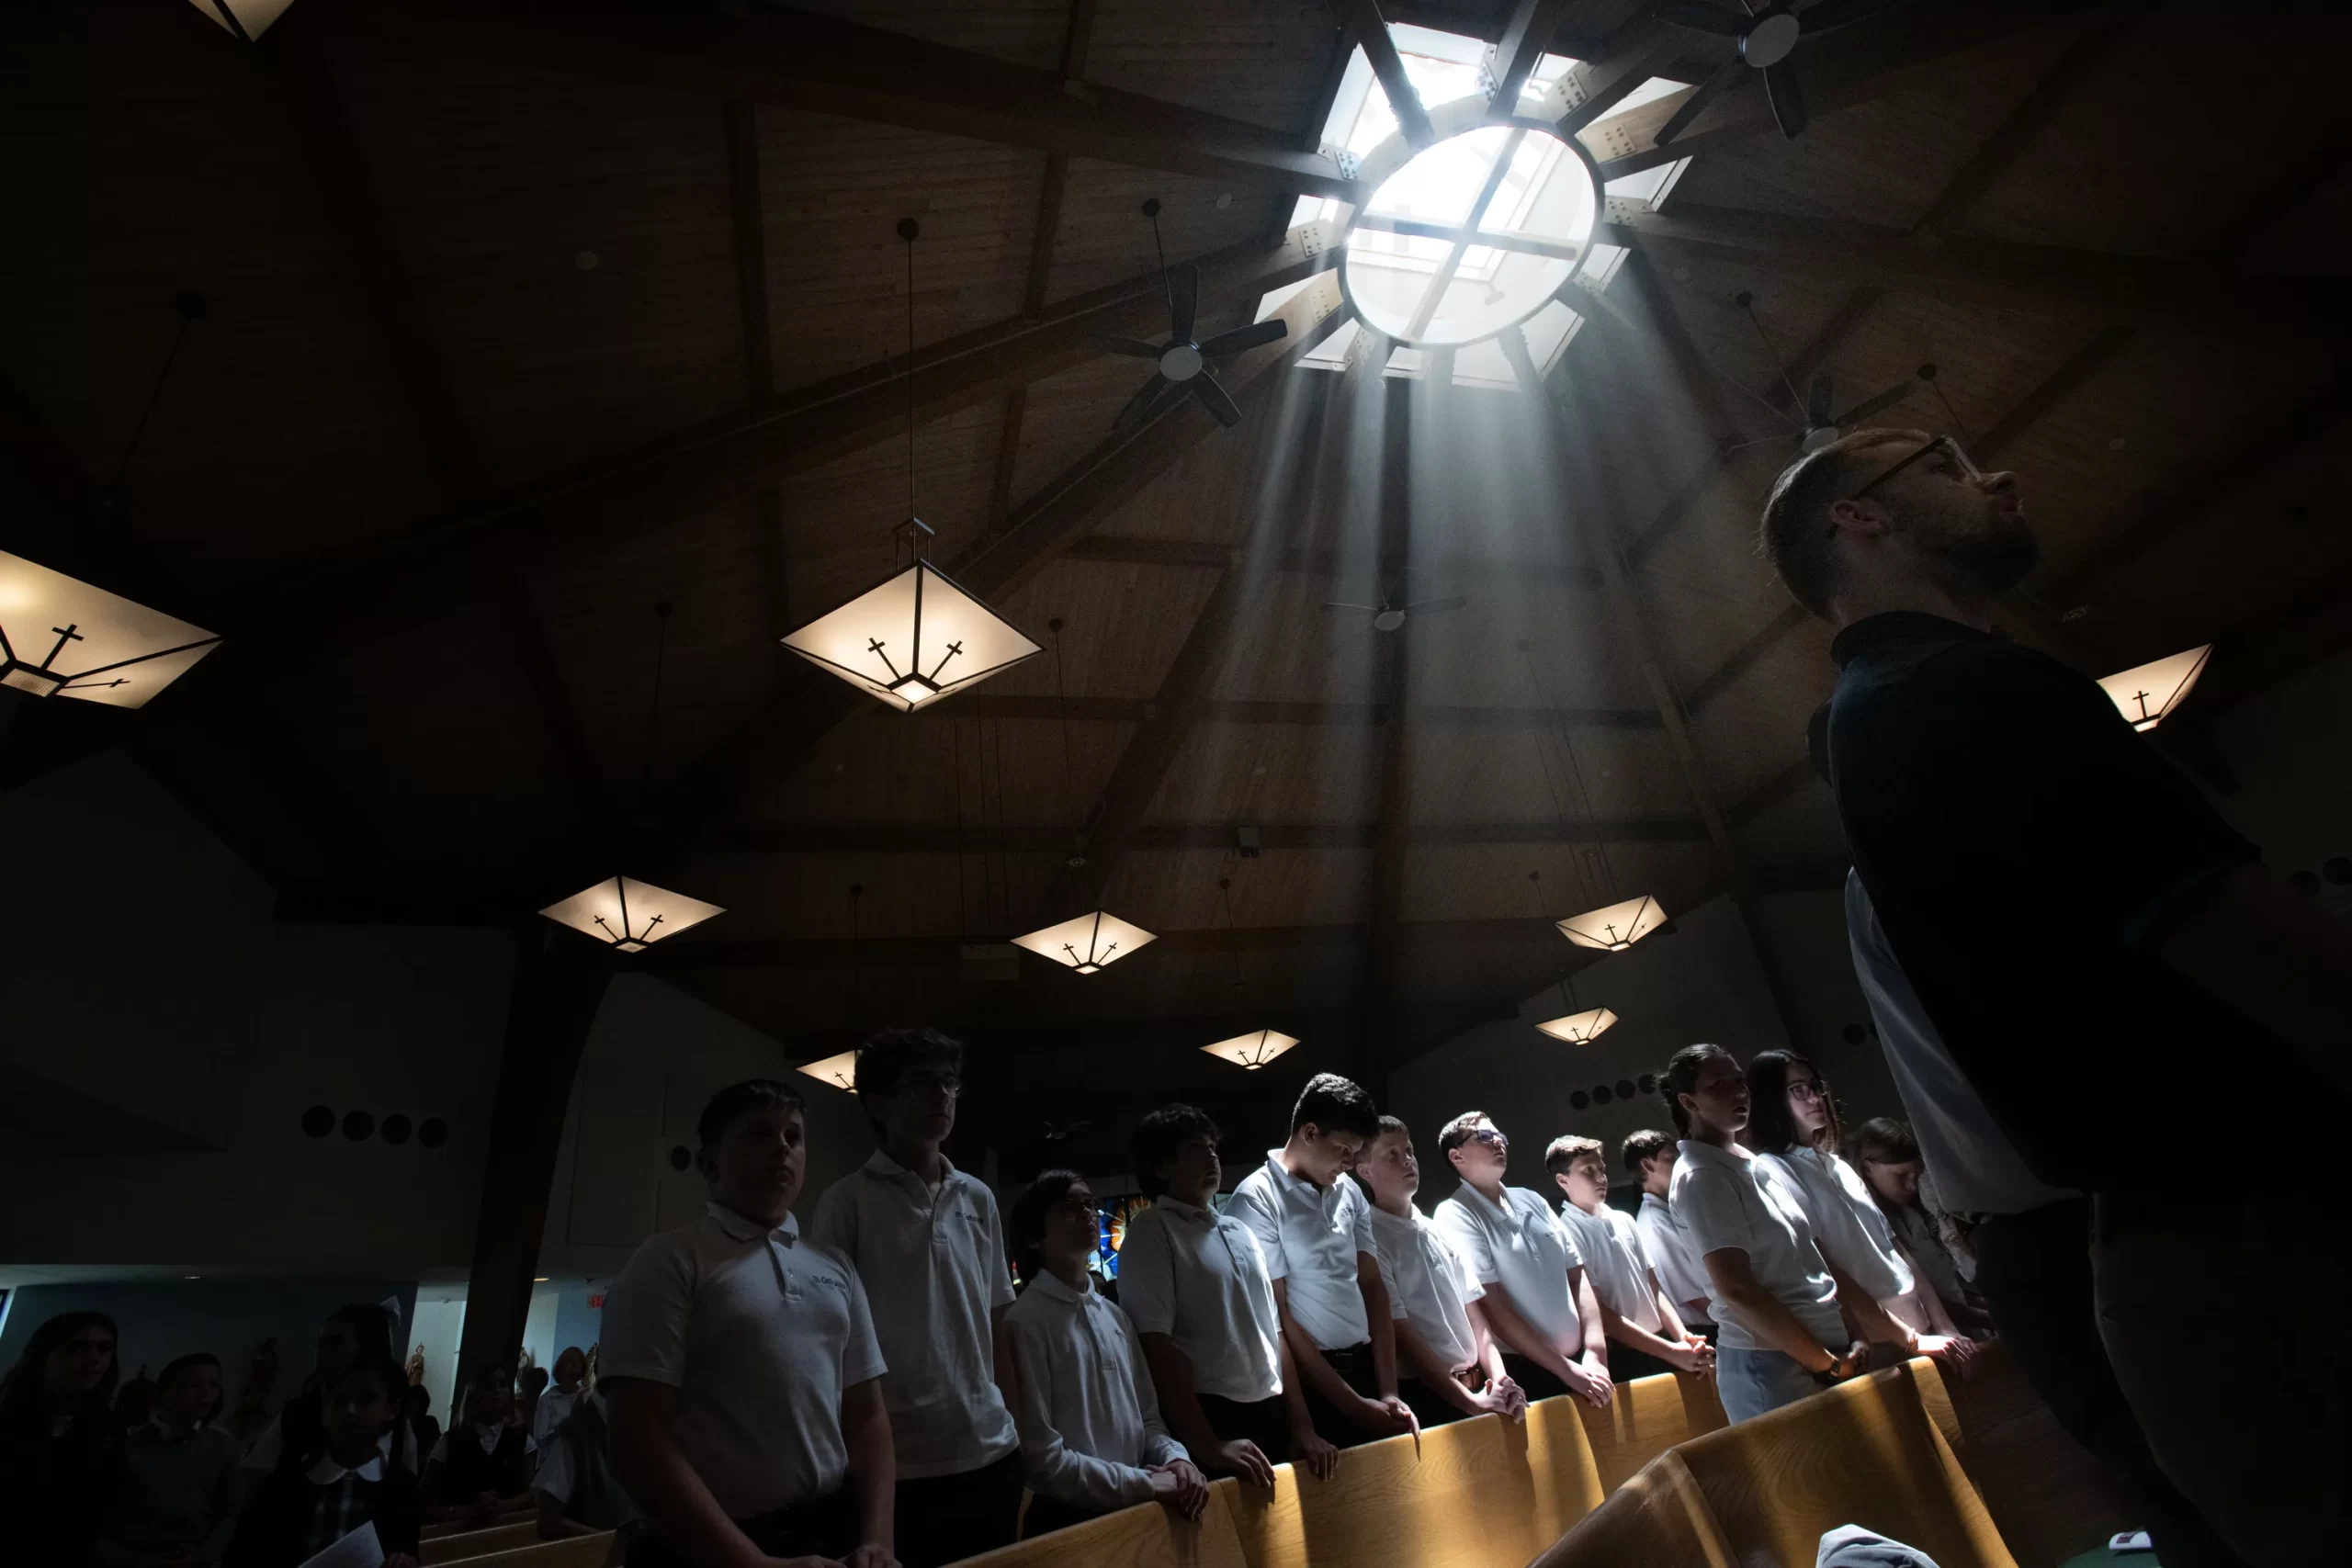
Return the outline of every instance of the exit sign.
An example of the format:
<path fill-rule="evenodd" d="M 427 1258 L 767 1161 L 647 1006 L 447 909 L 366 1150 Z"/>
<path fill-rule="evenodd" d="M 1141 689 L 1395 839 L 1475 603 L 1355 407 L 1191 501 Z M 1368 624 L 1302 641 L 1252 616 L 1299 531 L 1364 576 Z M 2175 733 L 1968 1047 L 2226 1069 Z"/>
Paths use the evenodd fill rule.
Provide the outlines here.
<path fill-rule="evenodd" d="M 588 1305 L 591 1310 L 601 1310 L 605 1302 L 604 1294 L 591 1294 L 588 1299 Z"/>

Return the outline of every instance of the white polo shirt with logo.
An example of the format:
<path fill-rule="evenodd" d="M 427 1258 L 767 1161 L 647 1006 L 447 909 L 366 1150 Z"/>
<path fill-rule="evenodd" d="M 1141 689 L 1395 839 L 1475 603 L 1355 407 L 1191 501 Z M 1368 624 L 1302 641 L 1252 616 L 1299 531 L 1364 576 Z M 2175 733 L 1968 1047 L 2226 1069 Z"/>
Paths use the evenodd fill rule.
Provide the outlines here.
<path fill-rule="evenodd" d="M 1119 1303 L 1139 1335 L 1167 1335 L 1190 1361 L 1196 1393 L 1246 1404 L 1282 1395 L 1279 1323 L 1267 1261 L 1251 1229 L 1232 1215 L 1162 1196 L 1128 1220 L 1119 1255 Z"/>
<path fill-rule="evenodd" d="M 995 1199 L 986 1185 L 941 1158 L 945 1176 L 935 1193 L 916 1175 L 877 1151 L 864 1166 L 835 1183 L 820 1199 L 811 1226 L 812 1238 L 848 1258 L 864 1281 L 880 1346 L 891 1370 L 882 1391 L 890 1418 L 899 1476 L 910 1480 L 961 1473 L 985 1466 L 1018 1449 L 1018 1429 L 994 1379 L 993 1310 L 1013 1302 L 1010 1256 Z"/>
<path fill-rule="evenodd" d="M 1598 1214 L 1590 1214 L 1565 1200 L 1558 1212 L 1581 1256 L 1598 1302 L 1636 1327 L 1656 1335 L 1663 1330 L 1651 1280 L 1651 1265 L 1633 1217 L 1604 1203 Z"/>
<path fill-rule="evenodd" d="M 1506 1187 L 1499 1206 L 1465 1181 L 1436 1209 L 1432 1221 L 1456 1247 L 1485 1288 L 1499 1287 L 1514 1310 L 1571 1361 L 1584 1354 L 1583 1331 L 1568 1281 L 1568 1269 L 1583 1265 L 1582 1256 L 1547 1201 L 1533 1190 Z"/>
<path fill-rule="evenodd" d="M 1728 1148 L 1683 1139 L 1669 1187 L 1669 1207 L 1677 1225 L 1686 1234 L 1701 1264 L 1710 1253 L 1730 1249 L 1746 1251 L 1756 1281 L 1778 1299 L 1825 1348 L 1838 1348 L 1848 1343 L 1832 1281 L 1815 1243 L 1815 1234 L 1792 1179 L 1783 1169 L 1736 1145 Z M 1718 1330 L 1718 1348 L 1743 1350 L 1768 1348 L 1736 1302 L 1720 1296 L 1713 1302 Z"/>
<path fill-rule="evenodd" d="M 1455 1248 L 1417 1209 L 1400 1217 L 1373 1205 L 1371 1213 L 1377 1255 L 1391 1293 L 1394 1316 L 1408 1320 L 1424 1343 L 1451 1370 L 1458 1371 L 1474 1365 L 1476 1339 L 1466 1312 L 1467 1303 L 1480 1299 L 1485 1292 Z"/>
<path fill-rule="evenodd" d="M 1285 1295 L 1292 1316 L 1318 1349 L 1339 1350 L 1367 1344 L 1371 1333 L 1358 1277 L 1358 1254 L 1376 1254 L 1368 1201 L 1355 1182 L 1343 1177 L 1326 1188 L 1291 1173 L 1282 1165 L 1282 1149 L 1272 1149 L 1264 1166 L 1237 1184 L 1229 1212 L 1246 1224 L 1258 1239 L 1274 1278 L 1286 1279 Z"/>
<path fill-rule="evenodd" d="M 600 1380 L 641 1379 L 678 1390 L 673 1431 L 686 1460 L 726 1513 L 740 1519 L 821 1498 L 841 1488 L 848 1456 L 839 1417 L 843 1389 L 883 1375 L 885 1367 L 859 1277 L 840 1255 L 802 1238 L 791 1215 L 772 1232 L 715 1201 L 695 1224 L 654 1236 L 640 1246 L 606 1297 L 601 1327 Z"/>

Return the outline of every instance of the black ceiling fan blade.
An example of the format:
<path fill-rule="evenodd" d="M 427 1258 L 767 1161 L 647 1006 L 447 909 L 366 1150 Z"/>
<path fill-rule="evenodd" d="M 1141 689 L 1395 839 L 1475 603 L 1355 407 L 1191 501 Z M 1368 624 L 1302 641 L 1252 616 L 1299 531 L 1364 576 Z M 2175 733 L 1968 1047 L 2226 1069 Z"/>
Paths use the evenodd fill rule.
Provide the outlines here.
<path fill-rule="evenodd" d="M 1115 336 L 1103 336 L 1097 341 L 1106 352 L 1127 356 L 1158 360 L 1163 352 L 1163 347 L 1129 338 Z"/>
<path fill-rule="evenodd" d="M 1765 69 L 1763 73 L 1765 91 L 1776 121 L 1784 138 L 1793 140 L 1802 133 L 1808 122 L 1802 92 L 1793 71 L 1788 62 L 1784 61 Z"/>
<path fill-rule="evenodd" d="M 1152 410 L 1152 404 L 1164 397 L 1175 384 L 1156 374 L 1145 381 L 1121 408 L 1112 425 L 1114 434 L 1130 430 L 1145 423 Z"/>
<path fill-rule="evenodd" d="M 1652 12 L 1657 19 L 1680 27 L 1718 36 L 1737 38 L 1745 31 L 1748 22 L 1747 17 L 1697 0 L 1664 0 Z"/>
<path fill-rule="evenodd" d="M 1466 596 L 1453 596 L 1445 598 L 1419 602 L 1399 606 L 1399 611 L 1412 613 L 1432 613 L 1466 607 L 1470 602 Z"/>
<path fill-rule="evenodd" d="M 1321 606 L 1326 609 L 1338 609 L 1374 613 L 1378 613 L 1380 606 L 1362 604 L 1343 602 L 1327 602 Z"/>
<path fill-rule="evenodd" d="M 1223 358 L 1259 345 L 1284 338 L 1287 334 L 1287 323 L 1279 318 L 1271 319 L 1220 334 L 1200 344 L 1200 351 L 1205 358 Z"/>
<path fill-rule="evenodd" d="M 1906 380 L 1859 404 L 1838 415 L 1833 423 L 1840 430 L 1874 416 L 1904 401 L 1918 387 L 1917 380 Z"/>
<path fill-rule="evenodd" d="M 1696 86 L 1688 99 L 1658 130 L 1653 138 L 1654 145 L 1664 146 L 1669 143 L 1694 121 L 1713 99 L 1749 69 L 1736 57 Z"/>
<path fill-rule="evenodd" d="M 1170 303 L 1171 336 L 1178 342 L 1192 341 L 1196 316 L 1198 288 L 1198 269 L 1188 264 L 1170 269 L 1168 276 Z"/>
<path fill-rule="evenodd" d="M 1810 383 L 1805 402 L 1805 417 L 1808 427 L 1815 428 L 1832 424 L 1833 391 L 1831 378 L 1825 373 L 1816 375 Z"/>
<path fill-rule="evenodd" d="M 1214 376 L 1204 369 L 1188 383 L 1196 396 L 1221 425 L 1231 427 L 1238 423 L 1241 416 L 1239 408 Z"/>

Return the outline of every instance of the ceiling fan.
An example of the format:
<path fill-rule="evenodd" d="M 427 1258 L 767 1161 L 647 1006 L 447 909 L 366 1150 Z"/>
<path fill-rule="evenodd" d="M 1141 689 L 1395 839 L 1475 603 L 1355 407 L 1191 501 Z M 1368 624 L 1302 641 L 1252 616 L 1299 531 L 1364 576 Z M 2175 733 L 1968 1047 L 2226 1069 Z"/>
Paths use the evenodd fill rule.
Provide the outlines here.
<path fill-rule="evenodd" d="M 1391 592 L 1384 585 L 1378 596 L 1378 604 L 1370 605 L 1341 602 L 1328 602 L 1322 606 L 1328 610 L 1351 610 L 1369 613 L 1372 616 L 1371 628 L 1377 632 L 1393 633 L 1405 626 L 1409 613 L 1431 614 L 1465 607 L 1469 602 L 1465 596 L 1455 596 L 1420 601 L 1403 604 L 1391 604 Z"/>
<path fill-rule="evenodd" d="M 1834 412 L 1834 390 L 1830 377 L 1825 372 L 1815 375 L 1802 398 L 1782 374 L 1781 384 L 1804 417 L 1793 437 L 1802 450 L 1810 454 L 1832 444 L 1848 430 L 1902 402 L 1923 383 L 1933 383 L 1938 370 L 1933 364 L 1921 365 L 1916 376 L 1841 412 Z M 1778 355 L 1755 312 L 1752 292 L 1743 291 L 1733 297 L 1751 321 L 1768 353 L 1777 363 Z M 1780 435 L 1738 444 L 1733 450 L 1784 439 Z"/>
<path fill-rule="evenodd" d="M 1223 426 L 1238 423 L 1240 410 L 1215 375 L 1215 363 L 1288 334 L 1285 322 L 1273 318 L 1197 342 L 1194 336 L 1198 290 L 1198 269 L 1188 263 L 1170 270 L 1160 247 L 1158 217 L 1161 205 L 1157 197 L 1147 200 L 1140 210 L 1152 223 L 1156 248 L 1159 252 L 1163 292 L 1170 309 L 1170 337 L 1159 345 L 1124 337 L 1106 338 L 1103 344 L 1116 354 L 1156 361 L 1155 372 L 1123 406 L 1113 425 L 1114 434 L 1136 429 L 1190 390 Z"/>
<path fill-rule="evenodd" d="M 1658 19 L 1684 28 L 1737 40 L 1734 57 L 1706 79 L 1654 135 L 1654 145 L 1665 146 L 1681 133 L 1719 93 L 1740 86 L 1749 72 L 1759 77 L 1776 121 L 1785 139 L 1795 139 L 1805 128 L 1808 114 L 1789 57 L 1800 43 L 1891 9 L 1902 0 L 1823 0 L 1799 13 L 1791 0 L 1777 0 L 1759 7 L 1746 0 L 1736 11 L 1702 0 L 1662 0 L 1653 13 Z"/>

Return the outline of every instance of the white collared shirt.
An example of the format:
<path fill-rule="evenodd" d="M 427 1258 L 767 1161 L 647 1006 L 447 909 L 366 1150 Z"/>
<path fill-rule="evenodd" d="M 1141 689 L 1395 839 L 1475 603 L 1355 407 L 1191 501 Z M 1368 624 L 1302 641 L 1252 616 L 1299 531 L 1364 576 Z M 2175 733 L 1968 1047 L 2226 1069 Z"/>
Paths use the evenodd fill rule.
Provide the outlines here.
<path fill-rule="evenodd" d="M 1018 1448 L 1017 1428 L 995 1380 L 992 1313 L 1013 1301 L 1008 1249 L 995 1199 L 986 1185 L 941 1158 L 945 1175 L 935 1194 L 922 1179 L 877 1151 L 862 1168 L 839 1180 L 819 1200 L 811 1236 L 852 1260 L 873 1304 L 875 1330 L 892 1371 L 884 1384 L 899 1476 L 908 1480 L 961 1473 L 989 1464 Z"/>
<path fill-rule="evenodd" d="M 384 1476 L 386 1460 L 379 1450 L 379 1455 L 354 1468 L 344 1467 L 327 1454 L 322 1454 L 305 1473 L 307 1481 L 319 1485 L 333 1485 L 348 1477 L 369 1483 L 379 1482 Z"/>
<path fill-rule="evenodd" d="M 1370 1329 L 1358 1274 L 1358 1255 L 1377 1253 L 1370 1218 L 1371 1206 L 1355 1181 L 1342 1178 L 1327 1188 L 1289 1173 L 1282 1162 L 1282 1149 L 1272 1149 L 1264 1166 L 1237 1184 L 1230 1211 L 1256 1235 L 1273 1278 L 1285 1280 L 1286 1306 L 1301 1329 L 1319 1349 L 1339 1350 L 1368 1343 Z"/>
<path fill-rule="evenodd" d="M 1662 1332 L 1663 1321 L 1657 1313 L 1650 1264 L 1633 1217 L 1604 1203 L 1598 1213 L 1589 1213 L 1564 1199 L 1559 1213 L 1581 1257 L 1598 1303 L 1638 1328 L 1655 1334 Z"/>
<path fill-rule="evenodd" d="M 1532 1190 L 1506 1187 L 1499 1207 L 1465 1180 L 1435 1211 L 1432 1221 L 1453 1245 L 1488 1292 L 1498 1289 L 1510 1306 L 1565 1357 L 1575 1361 L 1584 1354 L 1584 1337 L 1567 1272 L 1584 1261 L 1574 1242 L 1545 1200 Z"/>
<path fill-rule="evenodd" d="M 848 1461 L 840 1416 L 843 1389 L 881 1376 L 885 1370 L 863 1286 L 846 1259 L 802 1237 L 791 1215 L 772 1232 L 714 1201 L 703 1220 L 650 1238 L 637 1251 L 608 1294 L 603 1314 L 601 1375 L 605 1380 L 639 1378 L 679 1390 L 672 1430 L 684 1456 L 726 1514 L 743 1518 L 829 1495 L 842 1485 Z"/>
<path fill-rule="evenodd" d="M 1702 1260 L 1717 1250 L 1736 1249 L 1747 1252 L 1756 1280 L 1787 1307 L 1804 1327 L 1827 1348 L 1842 1348 L 1847 1342 L 1834 1287 L 1815 1244 L 1813 1229 L 1792 1179 L 1782 1170 L 1736 1145 L 1726 1148 L 1683 1139 L 1670 1184 L 1669 1204 L 1675 1222 L 1690 1238 L 1692 1252 Z M 1724 1297 L 1713 1299 L 1719 1347 L 1738 1349 L 1767 1348 L 1736 1303 Z"/>
<path fill-rule="evenodd" d="M 1120 1308 L 1091 1287 L 1076 1292 L 1050 1272 L 1041 1272 L 1024 1290 L 1007 1315 L 1019 1375 L 1017 1420 L 1023 1462 L 1033 1490 L 1079 1509 L 1110 1510 L 1151 1500 L 1150 1468 L 1189 1456 L 1164 1426 L 1136 1331 Z"/>
<path fill-rule="evenodd" d="M 1162 1196 L 1128 1221 L 1119 1256 L 1121 1303 L 1139 1334 L 1166 1334 L 1189 1359 L 1197 1393 L 1242 1403 L 1255 1403 L 1281 1395 L 1280 1329 L 1267 1261 L 1251 1229 L 1236 1217 Z"/>
<path fill-rule="evenodd" d="M 1905 1295 L 1913 1288 L 1912 1271 L 1895 1246 L 1892 1229 L 1852 1168 L 1840 1157 L 1809 1147 L 1796 1147 L 1782 1153 L 1758 1155 L 1758 1159 L 1771 1162 L 1795 1187 L 1822 1249 L 1872 1299 L 1883 1303 Z"/>
<path fill-rule="evenodd" d="M 1711 1303 L 1713 1290 L 1702 1269 L 1690 1252 L 1688 1240 L 1674 1221 L 1666 1199 L 1645 1191 L 1635 1223 L 1653 1268 L 1686 1327 L 1702 1327 L 1713 1325 Z"/>
<path fill-rule="evenodd" d="M 1393 1316 L 1407 1320 L 1429 1348 L 1452 1370 L 1459 1371 L 1475 1364 L 1476 1350 L 1476 1336 L 1466 1311 L 1467 1303 L 1482 1298 L 1484 1290 L 1453 1246 L 1415 1208 L 1403 1216 L 1393 1215 L 1374 1204 L 1370 1213 L 1378 1259 L 1392 1297 Z"/>
<path fill-rule="evenodd" d="M 568 1393 L 551 1385 L 541 1393 L 534 1411 L 531 1435 L 541 1450 L 548 1446 L 548 1439 L 555 1430 L 572 1412 L 582 1394 L 578 1389 Z"/>

